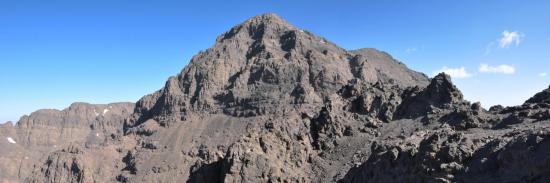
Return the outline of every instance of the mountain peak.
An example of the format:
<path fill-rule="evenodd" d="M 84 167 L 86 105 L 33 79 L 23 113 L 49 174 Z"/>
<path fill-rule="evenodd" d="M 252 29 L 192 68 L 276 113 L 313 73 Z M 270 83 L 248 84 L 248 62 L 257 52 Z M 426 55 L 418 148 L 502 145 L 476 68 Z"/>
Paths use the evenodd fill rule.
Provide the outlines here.
<path fill-rule="evenodd" d="M 288 22 L 287 22 L 281 18 L 281 17 L 274 13 L 267 13 L 259 15 L 258 15 L 251 18 L 244 22 L 249 23 L 256 22 L 273 23 L 284 23 L 288 24 Z"/>
<path fill-rule="evenodd" d="M 442 73 L 429 80 L 424 74 L 413 71 L 387 53 L 374 49 L 346 50 L 325 39 L 293 26 L 275 14 L 269 13 L 249 18 L 222 35 L 212 47 L 197 54 L 179 75 L 169 78 L 164 88 L 142 98 L 136 104 L 126 103 L 99 104 L 75 103 L 63 110 L 41 110 L 21 118 L 16 126 L 0 123 L 0 182 L 268 182 L 505 182 L 523 182 L 531 180 L 550 180 L 548 169 L 550 133 L 550 88 L 542 92 L 526 102 L 531 104 L 485 111 L 479 103 L 470 104 L 452 82 L 449 75 Z M 527 170 L 518 172 L 516 167 L 523 167 Z"/>
<path fill-rule="evenodd" d="M 273 13 L 267 13 L 263 14 L 249 18 L 242 23 L 235 26 L 225 33 L 218 37 L 217 42 L 223 42 L 224 40 L 235 39 L 241 40 L 251 38 L 255 40 L 263 39 L 261 38 L 267 34 L 273 37 L 277 37 L 275 36 L 290 30 L 294 30 L 298 29 L 277 15 Z"/>
<path fill-rule="evenodd" d="M 237 27 L 244 27 L 248 29 L 253 29 L 257 27 L 260 27 L 266 29 L 264 30 L 271 29 L 275 32 L 282 32 L 290 30 L 296 30 L 297 28 L 279 16 L 273 13 L 265 13 L 267 14 L 263 14 L 252 17 L 248 19 L 241 24 L 236 26 Z"/>
<path fill-rule="evenodd" d="M 310 105 L 320 103 L 326 98 L 354 79 L 358 79 L 368 83 L 393 83 L 402 87 L 415 86 L 427 86 L 428 78 L 421 74 L 412 71 L 386 53 L 375 51 L 348 51 L 322 37 L 317 36 L 294 26 L 272 12 L 253 17 L 234 27 L 220 36 L 212 47 L 196 55 L 178 77 L 171 78 L 165 89 L 157 93 L 143 98 L 142 102 L 138 102 L 138 111 L 145 113 L 152 112 L 141 119 L 134 119 L 132 125 L 140 124 L 150 118 L 154 119 L 162 123 L 167 122 L 167 126 L 174 122 L 184 119 L 192 112 L 202 112 L 207 110 L 213 113 L 218 113 L 222 112 L 233 116 L 258 116 L 268 113 L 277 113 L 282 106 L 298 107 L 304 104 Z M 271 108 L 276 103 L 279 107 Z"/>

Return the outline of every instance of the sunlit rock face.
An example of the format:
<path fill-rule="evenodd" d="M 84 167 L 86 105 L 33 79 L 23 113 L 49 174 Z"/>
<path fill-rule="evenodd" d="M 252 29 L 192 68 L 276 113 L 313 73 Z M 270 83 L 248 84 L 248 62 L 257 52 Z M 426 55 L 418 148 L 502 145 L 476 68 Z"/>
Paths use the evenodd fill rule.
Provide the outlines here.
<path fill-rule="evenodd" d="M 264 14 L 249 19 L 219 36 L 212 47 L 197 54 L 179 74 L 169 78 L 164 87 L 156 92 L 145 96 L 135 103 L 120 103 L 101 105 L 76 103 L 63 110 L 41 110 L 24 117 L 14 126 L 10 123 L 0 126 L 0 182 L 507 182 L 548 182 L 550 146 L 547 142 L 550 113 L 548 89 L 536 95 L 521 106 L 483 109 L 480 104 L 466 101 L 449 76 L 443 73 L 431 78 L 411 70 L 388 54 L 374 49 L 345 50 L 323 38 L 296 27 L 274 14 Z"/>

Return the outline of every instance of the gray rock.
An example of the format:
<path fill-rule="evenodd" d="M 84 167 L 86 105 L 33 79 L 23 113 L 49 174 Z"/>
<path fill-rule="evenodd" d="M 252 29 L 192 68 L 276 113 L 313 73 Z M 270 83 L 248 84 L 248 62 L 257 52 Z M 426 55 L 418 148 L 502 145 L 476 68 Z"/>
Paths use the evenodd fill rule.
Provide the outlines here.
<path fill-rule="evenodd" d="M 549 88 L 542 91 L 538 93 L 529 99 L 524 103 L 528 104 L 539 104 L 541 103 L 550 104 L 550 86 Z"/>
<path fill-rule="evenodd" d="M 17 125 L 5 124 L 0 127 L 0 147 L 0 171 L 0 182 L 506 182 L 548 182 L 549 160 L 546 139 L 550 125 L 550 107 L 546 90 L 529 99 L 524 105 L 511 107 L 493 107 L 488 111 L 482 108 L 480 103 L 471 103 L 465 100 L 448 75 L 440 74 L 430 79 L 423 74 L 411 70 L 388 54 L 374 49 L 345 50 L 326 40 L 294 26 L 274 14 L 264 14 L 245 21 L 218 37 L 212 47 L 197 54 L 177 76 L 170 77 L 163 88 L 140 99 L 136 104 L 124 103 L 104 105 L 74 104 L 64 110 L 42 110 L 21 118 Z"/>
<path fill-rule="evenodd" d="M 108 147 L 115 149 L 120 143 L 115 137 L 121 136 L 123 131 L 123 122 L 133 111 L 134 103 L 116 103 L 104 105 L 95 105 L 83 103 L 73 103 L 71 106 L 63 110 L 46 109 L 37 111 L 27 116 L 23 116 L 15 126 L 8 124 L 3 124 L 0 128 L 0 142 L 1 146 L 6 148 L 0 148 L 0 182 L 22 182 L 34 174 L 34 167 L 42 167 L 42 164 L 46 162 L 50 154 L 60 150 L 72 144 L 76 144 L 80 146 L 85 146 L 94 149 Z M 57 182 L 54 177 L 55 169 L 51 169 L 52 172 L 46 177 L 34 177 L 37 182 Z M 8 138 L 13 140 L 14 144 L 7 141 Z M 110 158 L 117 158 L 114 156 L 107 156 Z M 88 173 L 91 177 L 92 172 Z"/>

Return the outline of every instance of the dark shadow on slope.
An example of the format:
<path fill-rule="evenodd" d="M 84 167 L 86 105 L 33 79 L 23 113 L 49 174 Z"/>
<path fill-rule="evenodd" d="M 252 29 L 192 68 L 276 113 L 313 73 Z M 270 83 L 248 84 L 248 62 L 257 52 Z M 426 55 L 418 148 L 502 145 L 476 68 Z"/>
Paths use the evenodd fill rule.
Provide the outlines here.
<path fill-rule="evenodd" d="M 188 180 L 187 183 L 215 183 L 222 182 L 221 173 L 222 166 L 223 164 L 223 160 L 220 160 L 215 162 L 207 164 L 202 164 L 204 163 L 198 162 L 190 168 L 190 175 Z"/>

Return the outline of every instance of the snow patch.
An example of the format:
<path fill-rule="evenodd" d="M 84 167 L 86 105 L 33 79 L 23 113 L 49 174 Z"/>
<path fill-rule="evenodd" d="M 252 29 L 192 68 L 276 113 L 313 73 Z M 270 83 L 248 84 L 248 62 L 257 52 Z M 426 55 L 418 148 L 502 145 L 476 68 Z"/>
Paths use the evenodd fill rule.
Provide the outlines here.
<path fill-rule="evenodd" d="M 16 142 L 13 138 L 9 137 L 7 137 L 7 140 L 9 143 L 16 144 Z"/>
<path fill-rule="evenodd" d="M 103 115 L 104 115 L 108 112 L 110 111 L 108 109 L 104 109 L 103 111 Z"/>
<path fill-rule="evenodd" d="M 99 116 L 99 112 L 98 114 L 97 112 L 94 108 L 94 112 L 95 116 Z"/>
<path fill-rule="evenodd" d="M 96 137 L 99 137 L 99 133 L 96 133 Z"/>

